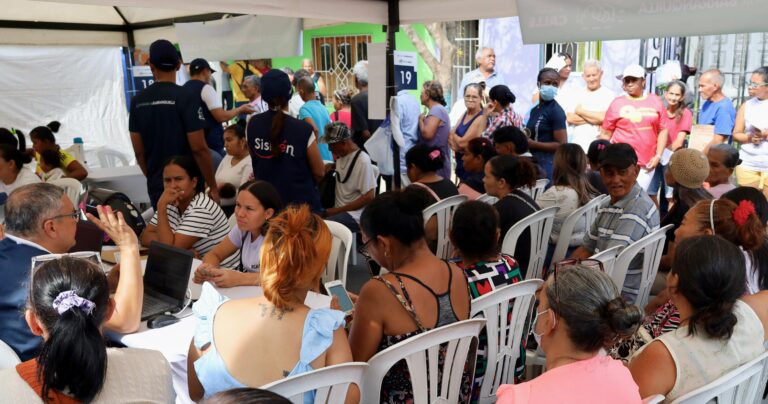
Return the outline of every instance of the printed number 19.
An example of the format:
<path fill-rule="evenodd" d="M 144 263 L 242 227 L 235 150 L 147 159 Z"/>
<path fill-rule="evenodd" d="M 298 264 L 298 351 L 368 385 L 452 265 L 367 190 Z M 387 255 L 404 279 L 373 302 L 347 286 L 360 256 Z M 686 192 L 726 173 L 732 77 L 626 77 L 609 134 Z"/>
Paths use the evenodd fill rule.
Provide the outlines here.
<path fill-rule="evenodd" d="M 405 84 L 410 84 L 410 83 L 412 79 L 412 75 L 410 71 L 401 71 L 401 82 Z"/>

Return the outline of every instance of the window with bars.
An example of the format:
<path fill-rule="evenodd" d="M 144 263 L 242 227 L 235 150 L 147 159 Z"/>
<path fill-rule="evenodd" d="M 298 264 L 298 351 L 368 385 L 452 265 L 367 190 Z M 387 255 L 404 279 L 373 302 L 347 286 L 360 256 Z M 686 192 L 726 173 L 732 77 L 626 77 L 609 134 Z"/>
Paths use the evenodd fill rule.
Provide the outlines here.
<path fill-rule="evenodd" d="M 312 38 L 312 49 L 316 70 L 324 79 L 326 86 L 326 102 L 332 102 L 332 94 L 338 89 L 345 88 L 354 88 L 354 78 L 352 70 L 355 64 L 361 60 L 367 60 L 367 45 L 371 40 L 371 35 L 352 35 L 348 36 L 318 37 Z"/>

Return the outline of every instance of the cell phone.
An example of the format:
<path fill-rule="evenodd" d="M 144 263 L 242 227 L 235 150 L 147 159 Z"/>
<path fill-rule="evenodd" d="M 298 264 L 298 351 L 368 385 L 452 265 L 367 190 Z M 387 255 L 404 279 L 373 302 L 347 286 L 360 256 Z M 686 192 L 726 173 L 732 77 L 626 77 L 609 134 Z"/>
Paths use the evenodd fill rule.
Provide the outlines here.
<path fill-rule="evenodd" d="M 332 296 L 337 296 L 339 305 L 344 312 L 348 314 L 353 310 L 354 306 L 343 284 L 340 280 L 334 280 L 336 281 L 331 281 L 324 284 L 326 291 Z"/>

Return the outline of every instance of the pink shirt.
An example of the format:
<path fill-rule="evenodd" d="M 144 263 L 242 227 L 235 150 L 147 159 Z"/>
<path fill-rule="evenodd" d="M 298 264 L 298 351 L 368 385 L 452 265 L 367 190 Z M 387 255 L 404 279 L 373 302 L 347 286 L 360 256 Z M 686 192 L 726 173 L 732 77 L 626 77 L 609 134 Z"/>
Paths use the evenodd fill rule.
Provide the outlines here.
<path fill-rule="evenodd" d="M 690 133 L 692 126 L 692 112 L 686 107 L 678 123 L 675 117 L 670 118 L 665 110 L 661 115 L 661 127 L 668 130 L 668 141 L 667 145 L 671 145 L 677 138 L 680 132 Z"/>
<path fill-rule="evenodd" d="M 613 133 L 610 143 L 626 143 L 632 145 L 638 155 L 638 163 L 642 166 L 646 165 L 656 154 L 656 150 L 658 134 L 661 129 L 660 124 L 660 118 L 665 112 L 660 98 L 654 94 L 648 94 L 640 98 L 631 98 L 625 95 L 618 97 L 611 103 L 603 121 L 602 128 Z"/>
<path fill-rule="evenodd" d="M 628 404 L 638 404 L 642 401 L 639 393 L 639 389 L 627 368 L 619 361 L 606 356 L 597 355 L 590 359 L 576 362 L 549 370 L 531 381 L 514 385 L 501 385 L 497 392 L 497 404 L 529 403 L 546 404 L 561 404 L 565 403 L 574 404 L 613 404 L 617 403 Z"/>

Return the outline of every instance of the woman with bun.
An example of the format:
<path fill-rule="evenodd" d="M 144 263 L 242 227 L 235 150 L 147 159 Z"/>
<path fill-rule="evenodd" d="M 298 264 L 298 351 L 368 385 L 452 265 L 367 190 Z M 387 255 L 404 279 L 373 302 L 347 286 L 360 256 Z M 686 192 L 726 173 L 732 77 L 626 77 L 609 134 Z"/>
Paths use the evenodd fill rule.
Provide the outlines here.
<path fill-rule="evenodd" d="M 466 177 L 460 179 L 458 190 L 460 194 L 466 195 L 471 199 L 475 199 L 486 192 L 483 182 L 485 164 L 497 154 L 493 143 L 489 138 L 479 137 L 470 140 L 462 153 L 463 169 Z"/>
<path fill-rule="evenodd" d="M 32 145 L 36 160 L 39 162 L 41 153 L 46 150 L 55 150 L 60 153 L 61 165 L 64 171 L 66 177 L 76 179 L 81 181 L 87 177 L 88 173 L 84 166 L 70 154 L 62 149 L 56 143 L 54 133 L 57 133 L 61 125 L 58 121 L 53 121 L 44 126 L 40 126 L 33 129 L 30 133 L 30 137 L 32 141 Z M 38 167 L 37 175 L 42 175 L 42 170 Z"/>
<path fill-rule="evenodd" d="M 512 92 L 506 85 L 496 85 L 489 90 L 489 102 L 484 113 L 487 117 L 487 124 L 485 129 L 482 133 L 483 137 L 489 138 L 497 129 L 508 126 L 523 127 L 523 118 L 515 112 L 512 107 L 516 99 L 515 95 Z"/>
<path fill-rule="evenodd" d="M 16 189 L 24 185 L 41 182 L 40 178 L 31 169 L 25 165 L 31 162 L 31 158 L 26 154 L 15 147 L 7 144 L 0 144 L 0 193 L 5 193 L 5 197 L 0 202 L 0 204 L 4 204 L 8 195 Z"/>
<path fill-rule="evenodd" d="M 363 243 L 364 255 L 390 271 L 387 275 L 376 277 L 364 284 L 356 304 L 350 337 L 353 356 L 356 361 L 367 361 L 378 352 L 423 332 L 469 318 L 470 305 L 467 279 L 462 270 L 455 265 L 439 259 L 431 252 L 426 244 L 420 192 L 407 189 L 401 192 L 390 192 L 379 195 L 363 211 L 360 222 Z M 413 390 L 404 362 L 393 367 L 383 381 L 380 402 L 407 402 L 413 399 Z M 470 384 L 468 379 L 465 388 L 469 390 Z"/>
<path fill-rule="evenodd" d="M 443 157 L 442 161 L 443 165 L 437 172 L 443 178 L 450 179 L 451 171 L 449 137 L 451 130 L 449 113 L 445 107 L 446 103 L 443 94 L 443 89 L 440 83 L 436 81 L 428 81 L 423 84 L 422 91 L 420 97 L 421 104 L 428 109 L 427 114 L 420 114 L 419 119 L 418 126 L 420 133 L 419 143 L 432 147 L 438 147 Z"/>
<path fill-rule="evenodd" d="M 324 222 L 319 216 L 312 214 L 307 206 L 292 205 L 271 220 L 264 242 L 261 259 L 261 285 L 265 294 L 261 297 L 231 300 L 219 294 L 210 283 L 204 283 L 200 299 L 192 307 L 198 322 L 188 358 L 189 386 L 190 397 L 196 401 L 233 388 L 258 387 L 286 377 L 304 373 L 324 367 L 351 361 L 352 357 L 344 328 L 344 313 L 330 309 L 310 309 L 304 303 L 307 293 L 318 285 L 330 253 L 332 236 Z M 351 386 L 349 397 L 354 403 L 357 399 L 357 389 Z"/>
<path fill-rule="evenodd" d="M 513 385 L 503 385 L 499 387 L 497 394 L 499 404 L 526 403 L 641 403 L 641 396 L 631 374 L 621 362 L 600 354 L 600 350 L 617 340 L 628 336 L 635 332 L 642 318 L 641 310 L 623 299 L 610 276 L 599 270 L 581 265 L 570 265 L 562 268 L 556 268 L 554 276 L 550 276 L 539 295 L 539 303 L 531 331 L 546 355 L 546 372 L 531 381 Z"/>
<path fill-rule="evenodd" d="M 644 398 L 658 393 L 664 395 L 667 401 L 672 401 L 687 393 L 705 385 L 742 364 L 753 359 L 765 351 L 764 346 L 766 324 L 756 314 L 757 309 L 738 299 L 745 294 L 746 277 L 744 271 L 733 270 L 744 266 L 744 255 L 738 247 L 719 236 L 695 236 L 680 242 L 675 253 L 673 265 L 667 280 L 667 288 L 672 300 L 679 311 L 681 321 L 680 328 L 662 335 L 643 347 L 630 361 L 628 367 Z"/>
<path fill-rule="evenodd" d="M 408 151 L 405 156 L 408 177 L 411 182 L 411 186 L 422 188 L 430 194 L 435 202 L 453 196 L 458 195 L 458 191 L 455 185 L 447 178 L 439 174 L 442 170 L 445 159 L 449 158 L 440 147 L 423 144 L 417 144 Z"/>

